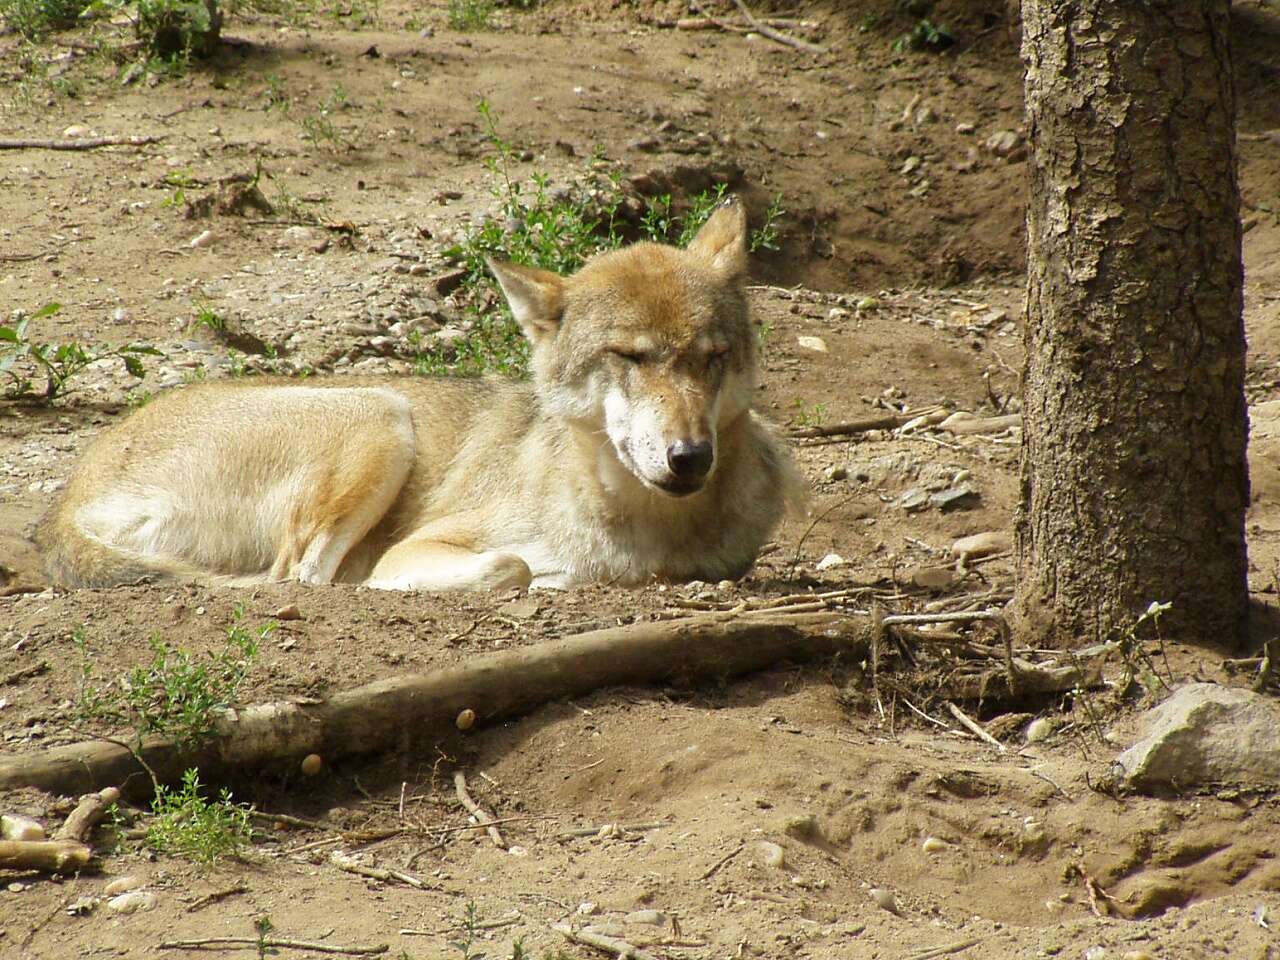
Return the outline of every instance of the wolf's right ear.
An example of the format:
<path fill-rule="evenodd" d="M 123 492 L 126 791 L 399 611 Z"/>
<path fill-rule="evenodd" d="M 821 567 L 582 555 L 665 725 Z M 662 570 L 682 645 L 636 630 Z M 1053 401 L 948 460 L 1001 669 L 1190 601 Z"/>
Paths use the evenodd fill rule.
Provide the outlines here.
<path fill-rule="evenodd" d="M 499 283 L 515 318 L 531 341 L 553 334 L 558 328 L 563 310 L 564 279 L 552 272 L 486 257 L 486 263 Z"/>
<path fill-rule="evenodd" d="M 737 198 L 732 196 L 719 206 L 690 242 L 687 249 L 707 261 L 717 272 L 730 279 L 737 278 L 746 272 L 748 258 L 747 241 L 747 218 L 744 206 Z"/>

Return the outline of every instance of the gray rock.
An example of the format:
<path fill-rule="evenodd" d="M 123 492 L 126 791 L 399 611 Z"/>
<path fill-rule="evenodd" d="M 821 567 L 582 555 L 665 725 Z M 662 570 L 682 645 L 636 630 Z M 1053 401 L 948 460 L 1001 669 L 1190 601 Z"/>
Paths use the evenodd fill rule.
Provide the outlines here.
<path fill-rule="evenodd" d="M 1194 683 L 1184 686 L 1145 716 L 1147 734 L 1117 758 L 1123 784 L 1137 789 L 1167 787 L 1186 789 L 1213 783 L 1272 788 L 1280 781 L 1280 706 L 1272 699 L 1241 688 L 1230 688 L 1211 683 Z"/>

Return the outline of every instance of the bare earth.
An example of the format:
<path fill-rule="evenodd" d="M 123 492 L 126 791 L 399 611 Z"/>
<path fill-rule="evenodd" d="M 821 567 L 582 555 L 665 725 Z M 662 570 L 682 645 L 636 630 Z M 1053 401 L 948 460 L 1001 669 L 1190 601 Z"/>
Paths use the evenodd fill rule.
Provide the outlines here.
<path fill-rule="evenodd" d="M 237 605 L 257 624 L 292 602 L 302 614 L 271 636 L 249 680 L 245 702 L 315 696 L 586 630 L 767 598 L 868 586 L 893 612 L 997 603 L 1012 587 L 1008 555 L 957 567 L 949 548 L 962 535 L 1009 530 L 1017 492 L 1017 430 L 968 437 L 934 429 L 879 431 L 796 449 L 814 491 L 811 521 L 790 523 L 751 575 L 739 584 L 440 597 L 284 584 L 250 591 L 167 584 L 78 592 L 46 589 L 29 536 L 88 439 L 127 411 L 126 394 L 262 366 L 189 325 L 203 303 L 276 350 L 280 370 L 406 372 L 413 354 L 406 334 L 457 321 L 434 279 L 450 269 L 442 250 L 493 202 L 477 99 L 489 100 L 503 136 L 528 157 L 513 172 L 566 184 L 583 175 L 598 144 L 610 170 L 684 195 L 726 177 L 759 215 L 775 192 L 784 198 L 782 250 L 757 256 L 753 302 L 765 332 L 762 407 L 780 422 L 830 424 L 943 403 L 987 417 L 1014 410 L 1020 355 L 1023 151 L 1001 158 L 983 145 L 998 130 L 1021 132 L 1020 65 L 1003 4 L 954 1 L 934 11 L 963 41 L 947 54 L 894 53 L 891 42 L 915 22 L 889 3 L 800 7 L 831 52 L 815 57 L 755 36 L 659 26 L 687 12 L 674 3 L 551 2 L 529 14 L 498 12 L 495 31 L 462 34 L 447 29 L 443 6 L 388 1 L 301 20 L 233 19 L 217 62 L 174 79 L 125 85 L 63 33 L 40 52 L 51 64 L 44 82 L 22 69 L 17 36 L 0 36 L 0 113 L 6 138 L 59 138 L 74 124 L 92 135 L 160 135 L 156 144 L 71 152 L 0 150 L 0 301 L 6 316 L 58 300 L 62 312 L 31 327 L 37 339 L 152 343 L 162 350 L 140 387 L 116 360 L 93 367 L 55 404 L 0 403 L 0 560 L 25 591 L 0 598 L 0 735 L 6 755 L 28 754 L 99 731 L 69 730 L 82 667 L 69 635 L 80 624 L 100 677 L 145 661 L 153 634 L 194 651 L 217 647 Z M 1234 792 L 1153 799 L 1094 791 L 1150 697 L 1121 699 L 1113 689 L 1016 703 L 958 701 L 1007 743 L 1004 753 L 970 735 L 946 708 L 944 677 L 958 662 L 936 642 L 904 639 L 918 666 L 887 652 L 874 683 L 868 663 L 840 662 L 781 669 L 709 689 L 612 688 L 508 722 L 479 722 L 471 732 L 405 729 L 394 754 L 336 763 L 307 779 L 293 760 L 230 786 L 261 809 L 392 835 L 373 843 L 268 822 L 248 857 L 205 869 L 128 844 L 76 878 L 0 871 L 0 956 L 43 958 L 184 955 L 155 947 L 165 939 L 252 935 L 254 919 L 269 915 L 279 936 L 340 945 L 390 944 L 389 956 L 449 957 L 468 901 L 490 923 L 471 956 L 508 957 L 518 937 L 530 955 L 598 956 L 551 931 L 553 922 L 598 923 L 660 957 L 927 957 L 1063 957 L 1264 958 L 1280 953 L 1269 918 L 1280 918 L 1280 814 L 1274 796 Z M 1248 527 L 1261 643 L 1280 554 L 1280 12 L 1241 2 L 1236 14 L 1255 500 Z M 166 174 L 189 174 L 186 200 L 217 194 L 222 178 L 255 172 L 276 214 L 245 210 L 186 220 Z M 131 915 L 65 909 L 125 874 L 144 878 L 156 908 Z M 1222 666 L 1235 652 L 1206 644 L 1167 650 L 1173 677 L 1248 683 Z M 477 833 L 442 832 L 466 820 L 451 787 L 455 768 L 503 825 L 510 852 Z M 355 877 L 328 863 L 335 849 L 423 879 L 425 889 Z M 0 796 L 0 808 L 59 824 L 67 807 L 33 790 Z M 305 141 L 303 124 L 340 85 L 348 105 L 328 116 L 341 140 Z M 913 488 L 935 493 L 971 486 L 953 509 L 902 504 Z M 1051 738 L 1027 745 L 1022 732 L 1034 715 L 1056 723 Z M 949 567 L 952 582 L 921 588 L 921 569 Z M 612 824 L 647 826 L 572 838 L 565 832 Z M 785 862 L 769 865 L 761 841 L 779 844 Z M 981 625 L 960 632 L 985 645 L 996 635 Z M 876 902 L 871 889 L 892 892 L 896 913 Z M 867 594 L 838 601 L 865 610 Z"/>

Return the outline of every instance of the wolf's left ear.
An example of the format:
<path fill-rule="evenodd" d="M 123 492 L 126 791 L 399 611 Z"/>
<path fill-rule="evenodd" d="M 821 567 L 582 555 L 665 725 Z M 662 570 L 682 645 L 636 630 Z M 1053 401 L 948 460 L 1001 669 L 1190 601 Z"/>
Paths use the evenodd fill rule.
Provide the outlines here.
<path fill-rule="evenodd" d="M 718 272 L 727 278 L 735 278 L 745 273 L 747 265 L 747 218 L 744 206 L 736 197 L 731 197 L 720 205 L 691 241 L 687 249 L 707 261 Z"/>
<path fill-rule="evenodd" d="M 553 334 L 558 328 L 563 310 L 563 278 L 551 272 L 486 257 L 486 263 L 498 281 L 515 318 L 531 341 Z"/>

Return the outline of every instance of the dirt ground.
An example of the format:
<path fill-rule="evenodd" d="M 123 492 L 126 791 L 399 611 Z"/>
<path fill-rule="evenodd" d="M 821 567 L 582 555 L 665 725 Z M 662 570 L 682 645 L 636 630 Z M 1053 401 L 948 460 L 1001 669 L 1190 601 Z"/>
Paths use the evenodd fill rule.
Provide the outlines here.
<path fill-rule="evenodd" d="M 252 371 L 267 362 L 191 327 L 204 305 L 273 350 L 278 371 L 401 373 L 411 368 L 406 334 L 456 322 L 443 249 L 493 204 L 479 98 L 522 157 L 514 172 L 570 184 L 599 155 L 635 194 L 729 182 L 759 217 L 775 193 L 784 199 L 781 250 L 756 256 L 752 297 L 764 344 L 763 408 L 782 424 L 829 424 L 941 404 L 987 416 L 1017 410 L 1025 148 L 986 146 L 1000 130 L 1021 135 L 1021 69 L 1004 2 L 941 2 L 932 15 L 960 38 L 945 54 L 892 49 L 917 19 L 892 1 L 791 7 L 829 52 L 814 56 L 751 34 L 666 27 L 688 11 L 676 3 L 547 2 L 531 12 L 498 11 L 491 32 L 450 31 L 443 5 L 389 1 L 329 7 L 305 18 L 233 18 L 216 62 L 175 77 L 119 83 L 116 66 L 89 54 L 82 29 L 54 37 L 27 66 L 17 36 L 0 36 L 0 113 L 5 137 L 160 136 L 152 145 L 79 151 L 0 150 L 0 300 L 6 319 L 55 299 L 63 308 L 31 329 L 46 341 L 145 341 L 161 349 L 140 387 L 115 360 L 96 365 L 54 404 L 0 403 L 0 560 L 20 585 L 39 581 L 40 561 L 28 539 L 88 439 L 127 412 L 130 393 Z M 1280 812 L 1273 796 L 1235 792 L 1150 799 L 1095 790 L 1150 697 L 1119 697 L 1120 662 L 1106 663 L 1107 690 L 1014 703 L 958 701 L 1006 742 L 1002 752 L 972 736 L 947 709 L 940 641 L 917 637 L 879 667 L 840 662 L 781 669 L 708 689 L 616 688 L 450 734 L 405 729 L 394 754 L 333 763 L 309 779 L 292 765 L 232 785 L 262 810 L 390 835 L 374 842 L 269 822 L 247 857 L 204 869 L 129 842 L 74 879 L 0 871 L 0 956 L 43 958 L 182 955 L 156 947 L 164 939 L 252 935 L 256 918 L 269 916 L 279 936 L 340 945 L 389 944 L 391 957 L 451 957 L 468 902 L 487 923 L 469 956 L 567 956 L 599 955 L 560 938 L 551 923 L 596 923 L 661 957 L 1265 958 L 1279 954 L 1269 919 L 1280 915 Z M 532 597 L 397 595 L 350 587 L 142 585 L 110 590 L 16 592 L 0 599 L 0 736 L 8 756 L 69 742 L 83 662 L 70 637 L 78 626 L 99 677 L 146 660 L 152 635 L 194 651 L 217 648 L 238 606 L 257 624 L 292 602 L 300 611 L 266 642 L 244 692 L 246 702 L 311 697 L 586 630 L 791 595 L 847 591 L 830 604 L 866 607 L 865 587 L 895 612 L 998 605 L 1012 589 L 1008 554 L 958 565 L 950 547 L 962 535 L 1009 530 L 1016 495 L 1017 431 L 968 436 L 921 428 L 794 444 L 813 491 L 811 519 L 788 523 L 751 575 L 738 584 L 533 592 Z M 1260 611 L 1276 605 L 1280 512 L 1280 10 L 1239 2 L 1235 14 L 1252 416 L 1251 586 Z M 183 201 L 218 195 L 220 180 L 257 171 L 275 209 L 185 218 Z M 1167 651 L 1173 677 L 1244 683 L 1211 639 Z M 451 789 L 455 768 L 504 825 L 508 852 L 478 833 L 447 832 L 466 818 Z M 153 910 L 120 916 L 100 902 L 107 882 L 135 875 L 157 896 Z M 352 876 L 328 862 L 335 849 L 422 879 L 422 888 Z M 0 808 L 58 824 L 67 806 L 33 790 L 0 796 Z M 1028 744 L 1023 730 L 1038 716 L 1055 732 Z M 961 632 L 979 645 L 995 638 L 980 625 Z M 970 490 L 945 506 L 919 496 Z"/>

